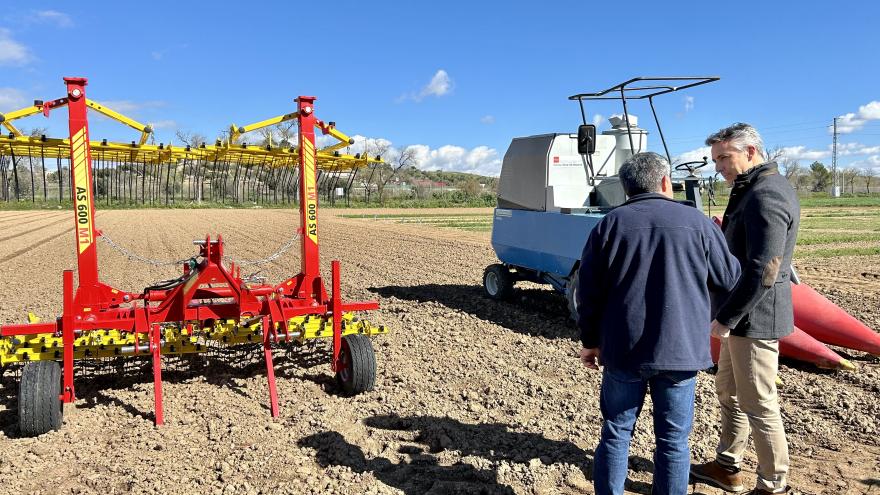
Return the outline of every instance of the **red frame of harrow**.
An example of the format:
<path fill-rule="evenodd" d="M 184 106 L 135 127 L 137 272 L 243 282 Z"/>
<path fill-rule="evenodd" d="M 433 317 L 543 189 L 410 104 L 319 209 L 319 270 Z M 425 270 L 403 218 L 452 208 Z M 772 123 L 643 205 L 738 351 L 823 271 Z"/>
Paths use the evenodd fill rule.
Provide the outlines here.
<path fill-rule="evenodd" d="M 378 302 L 343 302 L 340 295 L 340 266 L 338 260 L 332 260 L 332 296 L 328 297 L 319 269 L 317 169 L 316 165 L 315 126 L 327 134 L 331 129 L 314 115 L 314 96 L 301 96 L 296 99 L 298 105 L 299 143 L 301 272 L 277 285 L 246 285 L 241 278 L 240 269 L 233 264 L 227 267 L 222 264 L 223 248 L 222 237 L 199 242 L 202 260 L 193 271 L 184 266 L 185 282 L 169 290 L 146 290 L 141 294 L 122 291 L 101 282 L 99 278 L 96 239 L 102 233 L 95 227 L 94 216 L 95 211 L 85 89 L 87 78 L 64 78 L 67 88 L 67 97 L 45 103 L 42 108 L 45 115 L 54 107 L 67 106 L 69 110 L 70 156 L 78 266 L 79 285 L 74 287 L 73 270 L 63 271 L 63 313 L 55 322 L 0 326 L 0 337 L 52 333 L 62 338 L 62 391 L 59 399 L 66 404 L 76 400 L 74 385 L 74 339 L 83 332 L 100 329 L 114 329 L 148 337 L 154 377 L 155 424 L 164 424 L 161 378 L 161 323 L 190 321 L 208 322 L 219 319 L 262 321 L 264 358 L 266 362 L 271 414 L 276 418 L 279 413 L 271 347 L 273 343 L 289 341 L 291 337 L 287 323 L 290 318 L 307 315 L 332 318 L 333 325 L 331 369 L 336 373 L 341 365 L 341 323 L 343 312 L 379 309 Z M 224 303 L 203 302 L 212 298 L 233 299 Z M 208 284 L 226 284 L 226 287 L 201 287 Z"/>

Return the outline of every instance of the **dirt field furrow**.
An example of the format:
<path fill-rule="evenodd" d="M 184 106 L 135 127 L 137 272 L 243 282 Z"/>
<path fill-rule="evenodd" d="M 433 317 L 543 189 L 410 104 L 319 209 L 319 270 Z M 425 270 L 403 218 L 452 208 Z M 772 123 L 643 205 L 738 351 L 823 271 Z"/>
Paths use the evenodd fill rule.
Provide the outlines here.
<path fill-rule="evenodd" d="M 424 494 L 591 494 L 591 463 L 601 421 L 598 405 L 600 374 L 584 369 L 577 358 L 579 346 L 562 297 L 547 288 L 523 282 L 511 302 L 494 302 L 482 296 L 482 269 L 496 261 L 488 232 L 468 232 L 414 222 L 400 223 L 342 217 L 352 213 L 388 214 L 385 210 L 353 211 L 323 210 L 320 217 L 321 267 L 328 280 L 331 259 L 342 261 L 342 290 L 346 300 L 379 300 L 382 308 L 366 316 L 372 321 L 389 326 L 391 334 L 373 339 L 379 366 L 376 390 L 356 397 L 342 396 L 329 369 L 325 345 L 275 354 L 281 417 L 271 420 L 264 365 L 257 347 L 213 351 L 209 357 L 164 360 L 165 427 L 153 428 L 153 390 L 149 361 L 108 362 L 77 374 L 78 406 L 61 430 L 35 439 L 18 438 L 16 369 L 5 370 L 0 381 L 0 474 L 9 493 Z M 780 366 L 781 400 L 792 453 L 791 481 L 799 494 L 880 493 L 880 359 L 857 352 L 835 349 L 860 367 L 856 372 L 831 372 L 785 359 Z M 224 210 L 143 210 L 98 212 L 97 225 L 117 243 L 142 256 L 162 260 L 182 259 L 196 254 L 192 240 L 222 233 L 228 258 L 255 259 L 273 254 L 299 227 L 295 210 Z M 28 310 L 49 318 L 60 311 L 62 270 L 76 268 L 72 234 L 59 223 L 48 241 L 34 232 L 1 241 L 0 322 L 22 322 Z M 795 260 L 802 279 L 873 328 L 880 329 L 880 255 Z M 137 291 L 154 282 L 178 276 L 181 268 L 135 263 L 102 242 L 98 245 L 102 279 L 122 289 Z M 699 373 L 692 447 L 694 461 L 712 458 L 718 438 L 718 409 L 712 374 Z M 632 440 L 628 493 L 650 493 L 653 437 L 648 399 Z M 299 244 L 269 264 L 243 268 L 276 283 L 299 272 Z M 756 460 L 751 450 L 745 460 L 746 483 L 753 484 Z M 491 213 L 488 209 L 427 210 L 423 213 Z M 690 492 L 714 495 L 723 493 L 698 483 Z M 0 223 L 20 218 L 20 212 L 0 213 Z M 57 221 L 54 213 L 41 213 L 49 223 Z"/>

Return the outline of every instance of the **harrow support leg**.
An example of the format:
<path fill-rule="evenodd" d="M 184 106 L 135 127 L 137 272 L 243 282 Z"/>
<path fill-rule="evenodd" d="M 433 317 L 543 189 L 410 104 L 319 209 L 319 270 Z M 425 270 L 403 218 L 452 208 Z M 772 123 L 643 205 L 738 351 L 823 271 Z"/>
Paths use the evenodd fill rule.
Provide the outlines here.
<path fill-rule="evenodd" d="M 335 372 L 340 370 L 339 362 L 341 350 L 341 321 L 342 317 L 341 304 L 340 281 L 340 262 L 334 259 L 331 263 L 332 293 L 331 300 L 331 305 L 333 329 L 333 345 L 331 366 L 331 370 Z"/>
<path fill-rule="evenodd" d="M 150 346 L 152 350 L 153 371 L 154 379 L 154 406 L 155 420 L 154 422 L 156 426 L 162 426 L 164 422 L 162 386 L 161 369 L 161 342 L 160 338 L 161 334 L 158 323 L 150 326 Z"/>
<path fill-rule="evenodd" d="M 73 358 L 73 350 L 75 337 L 74 333 L 73 324 L 74 301 L 73 274 L 73 270 L 65 270 L 63 273 L 63 306 L 62 327 L 63 365 L 63 385 L 60 400 L 66 404 L 75 402 Z"/>
<path fill-rule="evenodd" d="M 279 410 L 274 369 L 272 355 L 270 338 L 273 333 L 270 328 L 270 320 L 268 316 L 264 316 L 262 320 L 263 344 L 264 354 L 267 371 L 267 376 L 269 392 L 271 416 L 276 419 L 279 415 Z"/>

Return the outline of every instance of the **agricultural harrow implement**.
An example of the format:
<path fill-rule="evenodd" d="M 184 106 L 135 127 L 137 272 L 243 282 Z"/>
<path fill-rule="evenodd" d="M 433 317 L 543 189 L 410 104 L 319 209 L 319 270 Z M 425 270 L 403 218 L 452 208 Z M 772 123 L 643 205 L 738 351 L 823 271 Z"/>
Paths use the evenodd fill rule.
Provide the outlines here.
<path fill-rule="evenodd" d="M 329 285 L 319 271 L 318 170 L 354 170 L 382 159 L 339 153 L 353 142 L 330 123 L 316 119 L 313 96 L 299 96 L 296 111 L 245 126 L 230 126 L 228 140 L 211 145 L 178 147 L 145 144 L 152 129 L 86 98 L 84 78 L 65 78 L 67 96 L 2 116 L 0 122 L 10 133 L 0 138 L 0 155 L 52 157 L 69 162 L 77 269 L 62 272 L 63 307 L 60 316 L 48 322 L 29 314 L 29 323 L 0 325 L 0 366 L 21 364 L 18 405 L 20 431 L 23 436 L 35 436 L 61 427 L 64 406 L 76 401 L 74 361 L 135 357 L 151 359 L 154 387 L 154 424 L 163 425 L 162 356 L 205 353 L 210 347 L 252 344 L 261 348 L 267 374 L 269 406 L 273 418 L 280 415 L 273 363 L 273 346 L 298 346 L 317 339 L 331 340 L 330 367 L 343 391 L 354 395 L 374 388 L 377 360 L 369 337 L 387 332 L 386 328 L 369 322 L 354 313 L 378 309 L 378 302 L 350 302 L 340 296 L 340 261 L 332 261 Z M 222 235 L 195 240 L 193 257 L 181 262 L 182 275 L 133 292 L 113 287 L 100 280 L 97 244 L 102 235 L 95 222 L 95 181 L 92 158 L 99 154 L 117 163 L 138 162 L 171 168 L 182 161 L 198 159 L 235 165 L 244 163 L 296 170 L 300 224 L 292 239 L 300 240 L 300 272 L 276 284 L 242 276 L 241 263 L 225 260 Z M 66 107 L 69 115 L 69 140 L 25 136 L 15 127 L 13 120 Z M 129 144 L 89 141 L 88 110 L 99 112 L 141 131 L 140 139 Z M 296 147 L 257 147 L 237 143 L 243 133 L 294 120 L 299 130 Z M 316 130 L 335 139 L 335 143 L 320 149 L 316 147 Z"/>

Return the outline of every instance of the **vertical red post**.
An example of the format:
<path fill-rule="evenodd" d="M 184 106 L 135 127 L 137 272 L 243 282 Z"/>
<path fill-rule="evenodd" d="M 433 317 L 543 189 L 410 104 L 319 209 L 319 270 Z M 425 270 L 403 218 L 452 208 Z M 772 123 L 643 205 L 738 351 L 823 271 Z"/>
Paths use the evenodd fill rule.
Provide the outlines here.
<path fill-rule="evenodd" d="M 341 322 L 342 318 L 340 285 L 340 262 L 334 259 L 331 264 L 332 289 L 331 306 L 333 325 L 333 353 L 331 365 L 331 369 L 335 372 L 339 370 L 339 358 L 341 350 Z"/>
<path fill-rule="evenodd" d="M 301 295 L 312 301 L 321 297 L 320 288 L 316 288 L 315 280 L 320 279 L 319 266 L 318 224 L 317 214 L 318 203 L 315 132 L 314 102 L 316 98 L 311 96 L 301 96 L 296 99 L 298 106 L 299 142 L 300 200 L 301 229 L 303 233 L 302 240 L 301 273 L 304 278 L 302 287 L 308 292 Z"/>
<path fill-rule="evenodd" d="M 264 354 L 267 370 L 267 376 L 270 400 L 270 410 L 273 418 L 279 417 L 279 410 L 273 362 L 272 358 L 270 337 L 273 333 L 270 329 L 269 317 L 265 315 L 262 319 L 263 342 Z"/>
<path fill-rule="evenodd" d="M 75 402 L 73 358 L 73 349 L 75 337 L 74 328 L 74 289 L 73 274 L 72 270 L 65 270 L 63 273 L 63 304 L 62 327 L 63 365 L 63 385 L 61 397 L 62 402 L 67 403 Z"/>
<path fill-rule="evenodd" d="M 150 346 L 152 350 L 152 354 L 154 381 L 154 399 L 155 425 L 160 426 L 164 424 L 163 402 L 162 389 L 161 366 L 161 332 L 158 324 L 152 324 L 150 327 Z"/>
<path fill-rule="evenodd" d="M 90 153 L 86 98 L 84 89 L 87 84 L 86 78 L 64 78 L 67 88 L 70 142 L 70 161 L 75 222 L 75 236 L 77 248 L 79 283 L 80 288 L 90 288 L 98 285 L 98 277 L 96 235 L 94 220 L 95 211 L 92 172 L 92 165 Z M 94 301 L 81 301 L 85 303 L 91 303 Z"/>

